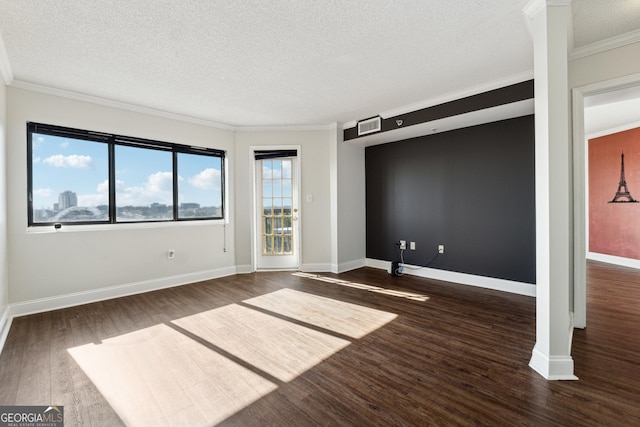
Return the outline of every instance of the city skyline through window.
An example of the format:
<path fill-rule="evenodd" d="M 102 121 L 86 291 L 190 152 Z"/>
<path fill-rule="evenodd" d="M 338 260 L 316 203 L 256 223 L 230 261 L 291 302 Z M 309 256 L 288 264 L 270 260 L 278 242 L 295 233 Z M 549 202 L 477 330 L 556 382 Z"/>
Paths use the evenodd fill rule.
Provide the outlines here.
<path fill-rule="evenodd" d="M 102 212 L 97 207 L 101 205 L 108 206 L 109 163 L 108 144 L 103 142 L 90 141 L 44 134 L 34 133 L 32 137 L 32 195 L 35 221 L 80 221 L 88 219 L 101 220 L 109 219 L 106 207 Z M 76 206 L 61 205 L 61 196 L 67 192 L 74 193 Z M 87 208 L 86 212 L 77 208 Z"/>
<path fill-rule="evenodd" d="M 110 191 L 115 192 L 115 222 L 147 221 L 222 217 L 223 194 L 222 189 L 223 156 L 188 152 L 190 147 L 177 148 L 168 144 L 160 149 L 114 143 L 113 175 L 115 179 L 110 188 L 109 142 L 32 132 L 31 137 L 31 202 L 33 223 L 70 222 L 110 222 Z M 174 154 L 177 162 L 177 218 L 174 218 Z"/>

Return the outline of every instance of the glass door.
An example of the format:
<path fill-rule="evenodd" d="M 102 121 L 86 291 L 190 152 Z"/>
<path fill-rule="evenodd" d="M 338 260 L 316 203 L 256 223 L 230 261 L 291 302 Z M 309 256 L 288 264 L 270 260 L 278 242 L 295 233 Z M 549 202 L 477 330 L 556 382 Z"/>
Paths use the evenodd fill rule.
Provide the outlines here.
<path fill-rule="evenodd" d="M 296 179 L 296 157 L 282 157 L 256 160 L 257 213 L 258 250 L 257 269 L 295 269 L 299 268 L 298 227 L 298 187 Z"/>

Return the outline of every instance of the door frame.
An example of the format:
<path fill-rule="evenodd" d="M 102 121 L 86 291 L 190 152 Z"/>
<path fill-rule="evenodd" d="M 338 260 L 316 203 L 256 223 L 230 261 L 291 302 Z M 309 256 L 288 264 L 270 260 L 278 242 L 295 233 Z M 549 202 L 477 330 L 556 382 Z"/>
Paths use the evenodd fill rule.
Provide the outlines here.
<path fill-rule="evenodd" d="M 586 295 L 587 291 L 586 276 L 586 261 L 588 244 L 587 239 L 588 234 L 587 177 L 587 142 L 584 127 L 584 99 L 589 96 L 640 85 L 640 73 L 603 81 L 578 87 L 572 88 L 573 148 L 573 266 L 573 319 L 575 328 L 585 329 L 587 322 L 587 310 Z"/>
<path fill-rule="evenodd" d="M 297 154 L 295 165 L 295 170 L 297 185 L 296 191 L 297 195 L 298 220 L 293 222 L 294 226 L 294 241 L 297 245 L 295 253 L 297 269 L 301 269 L 302 253 L 302 231 L 301 223 L 303 214 L 301 201 L 300 199 L 302 180 L 301 170 L 302 156 L 301 145 L 253 145 L 249 147 L 249 152 L 251 168 L 251 213 L 252 218 L 250 222 L 251 224 L 251 272 L 257 272 L 257 267 L 258 253 L 261 249 L 260 224 L 258 224 L 258 205 L 256 201 L 258 193 L 256 184 L 258 171 L 256 167 L 255 152 L 263 150 L 295 150 Z"/>

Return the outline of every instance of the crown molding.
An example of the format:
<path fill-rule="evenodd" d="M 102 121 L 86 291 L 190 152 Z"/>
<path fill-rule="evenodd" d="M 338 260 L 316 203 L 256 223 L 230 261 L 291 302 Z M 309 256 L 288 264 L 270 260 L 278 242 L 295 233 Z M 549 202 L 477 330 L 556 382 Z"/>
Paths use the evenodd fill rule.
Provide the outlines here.
<path fill-rule="evenodd" d="M 235 128 L 236 132 L 250 133 L 251 132 L 263 132 L 292 131 L 319 131 L 334 130 L 338 129 L 338 123 L 333 123 L 317 125 L 297 125 L 265 126 L 238 126 Z"/>
<path fill-rule="evenodd" d="M 525 72 L 516 74 L 479 85 L 474 86 L 457 92 L 447 94 L 442 96 L 421 101 L 401 107 L 379 113 L 382 118 L 393 117 L 441 104 L 448 102 L 457 100 L 482 93 L 501 88 L 533 79 L 533 69 Z M 343 129 L 347 129 L 357 126 L 358 119 L 343 123 Z"/>
<path fill-rule="evenodd" d="M 3 37 L 0 31 L 0 74 L 2 75 L 5 85 L 9 86 L 13 81 L 13 76 L 10 64 Z"/>
<path fill-rule="evenodd" d="M 640 30 L 636 30 L 624 34 L 603 40 L 584 46 L 572 50 L 569 55 L 569 61 L 571 61 L 597 54 L 613 49 L 640 42 Z"/>
<path fill-rule="evenodd" d="M 183 115 L 128 103 L 75 92 L 36 84 L 13 79 L 10 86 L 14 88 L 27 90 L 44 94 L 57 96 L 69 99 L 130 111 L 189 123 L 231 131 L 235 131 L 235 127 L 208 120 Z"/>
<path fill-rule="evenodd" d="M 287 131 L 319 131 L 334 130 L 338 128 L 338 123 L 332 123 L 317 125 L 295 125 L 289 126 L 285 125 L 275 126 L 233 126 L 195 117 L 187 116 L 132 104 L 60 89 L 50 87 L 13 79 L 9 86 L 16 88 L 49 95 L 57 96 L 70 99 L 145 114 L 173 120 L 175 120 L 235 132 L 264 132 Z"/>

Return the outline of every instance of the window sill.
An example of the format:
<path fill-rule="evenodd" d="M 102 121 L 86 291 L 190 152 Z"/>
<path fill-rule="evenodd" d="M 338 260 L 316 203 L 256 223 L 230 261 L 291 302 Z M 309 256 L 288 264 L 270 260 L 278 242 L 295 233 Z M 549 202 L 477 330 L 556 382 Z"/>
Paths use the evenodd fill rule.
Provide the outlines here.
<path fill-rule="evenodd" d="M 70 232 L 86 232 L 123 230 L 144 229 L 163 229 L 201 226 L 225 226 L 229 222 L 223 218 L 216 220 L 202 220 L 180 221 L 154 222 L 142 222 L 107 224 L 93 224 L 71 225 L 63 225 L 60 229 L 56 229 L 52 226 L 35 226 L 27 227 L 27 234 L 69 233 Z"/>

